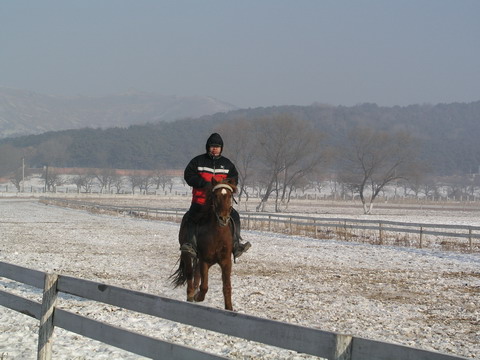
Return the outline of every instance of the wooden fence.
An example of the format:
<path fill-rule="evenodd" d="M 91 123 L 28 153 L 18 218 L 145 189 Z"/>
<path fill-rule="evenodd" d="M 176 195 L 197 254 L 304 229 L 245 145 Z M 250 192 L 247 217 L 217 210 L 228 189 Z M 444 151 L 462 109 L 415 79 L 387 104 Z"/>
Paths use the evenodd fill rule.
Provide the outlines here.
<path fill-rule="evenodd" d="M 410 359 L 427 360 L 450 360 L 466 358 L 413 348 L 401 345 L 371 340 L 314 329 L 184 302 L 86 280 L 61 275 L 44 273 L 0 261 L 0 276 L 38 288 L 43 289 L 43 299 L 40 303 L 0 290 L 0 305 L 40 320 L 40 326 L 38 340 L 38 360 L 52 359 L 52 337 L 54 328 L 58 327 L 139 355 L 155 359 L 225 359 L 223 357 L 140 334 L 88 318 L 56 307 L 58 293 L 65 293 L 149 315 L 240 338 L 333 360 L 406 360 Z"/>
<path fill-rule="evenodd" d="M 366 237 L 371 244 L 373 236 L 376 244 L 385 244 L 415 246 L 420 248 L 427 247 L 432 237 L 450 238 L 455 240 L 447 243 L 444 247 L 473 252 L 480 251 L 480 226 L 416 223 L 410 223 L 382 220 L 366 220 L 346 218 L 328 218 L 309 216 L 298 216 L 275 213 L 262 213 L 240 212 L 242 220 L 242 228 L 249 230 L 256 229 L 261 230 L 282 232 L 292 234 L 301 234 L 318 238 L 332 237 L 344 240 L 356 240 L 360 241 Z M 75 200 L 52 198 L 46 198 L 41 201 L 59 204 L 65 206 L 72 206 L 101 211 L 113 212 L 142 217 L 160 218 L 175 221 L 180 221 L 186 209 L 166 209 L 132 206 L 115 206 Z M 413 239 L 406 241 L 406 235 L 412 235 Z M 364 234 L 358 234 L 360 230 Z M 388 241 L 389 238 L 395 240 Z"/>
<path fill-rule="evenodd" d="M 459 225 L 416 223 L 411 223 L 383 220 L 370 220 L 343 218 L 328 218 L 305 216 L 295 216 L 278 214 L 242 213 L 243 225 L 248 229 L 258 228 L 265 228 L 271 231 L 283 231 L 291 234 L 303 232 L 316 238 L 331 234 L 337 238 L 345 240 L 361 238 L 362 234 L 354 233 L 360 231 L 366 232 L 363 236 L 369 238 L 375 237 L 377 244 L 386 244 L 388 237 L 399 239 L 398 234 L 413 234 L 417 240 L 417 246 L 421 248 L 425 247 L 427 237 L 455 238 L 458 248 L 471 251 L 480 250 L 480 226 Z M 457 240 L 466 239 L 462 244 Z M 403 242 L 398 241 L 393 243 L 399 245 Z M 319 234 L 320 228 L 324 231 Z M 275 226 L 280 224 L 282 227 Z"/>

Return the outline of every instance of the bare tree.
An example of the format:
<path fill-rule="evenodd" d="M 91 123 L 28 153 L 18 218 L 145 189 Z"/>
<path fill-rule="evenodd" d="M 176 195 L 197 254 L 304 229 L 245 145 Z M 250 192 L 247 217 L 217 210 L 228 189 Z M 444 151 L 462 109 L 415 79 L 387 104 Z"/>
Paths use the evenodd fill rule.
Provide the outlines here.
<path fill-rule="evenodd" d="M 81 174 L 83 175 L 78 175 L 72 178 L 71 183 L 76 185 L 77 187 L 77 192 L 81 192 L 83 188 L 86 193 L 90 193 L 94 184 L 95 180 L 95 175 L 91 174 Z"/>
<path fill-rule="evenodd" d="M 132 192 L 133 195 L 135 192 L 135 188 L 139 187 L 140 189 L 143 183 L 143 179 L 142 176 L 135 173 L 132 174 L 128 176 L 128 180 L 130 184 Z"/>
<path fill-rule="evenodd" d="M 328 175 L 326 180 L 327 182 L 328 187 L 330 191 L 330 196 L 335 200 L 336 200 L 339 194 L 339 189 L 340 185 L 338 179 L 338 174 L 336 173 L 332 173 Z"/>
<path fill-rule="evenodd" d="M 120 194 L 121 191 L 124 184 L 124 180 L 123 176 L 116 174 L 115 175 L 112 180 L 112 187 L 115 187 L 116 189 L 116 193 L 119 194 Z"/>
<path fill-rule="evenodd" d="M 417 199 L 422 190 L 428 190 L 424 186 L 427 182 L 431 182 L 432 180 L 428 173 L 431 171 L 428 166 L 424 164 L 413 162 L 409 167 L 409 174 L 408 178 L 401 179 L 400 181 L 394 181 L 395 189 L 395 196 L 396 194 L 398 184 L 403 187 L 404 192 L 404 196 L 408 195 L 409 190 L 411 190 Z M 424 195 L 428 196 L 429 191 Z"/>
<path fill-rule="evenodd" d="M 11 175 L 9 179 L 16 188 L 18 192 L 22 191 L 22 181 L 27 180 L 31 177 L 31 173 L 29 169 L 22 169 L 22 167 L 20 167 Z"/>
<path fill-rule="evenodd" d="M 79 194 L 84 183 L 84 179 L 83 176 L 79 175 L 78 175 L 76 176 L 75 176 L 70 180 L 71 184 L 76 185 L 77 189 L 77 191 Z"/>
<path fill-rule="evenodd" d="M 424 197 L 437 196 L 439 195 L 439 186 L 435 177 L 431 176 L 426 176 L 428 177 L 423 178 L 422 184 L 420 186 L 420 191 L 426 196 Z"/>
<path fill-rule="evenodd" d="M 116 176 L 115 170 L 113 169 L 106 168 L 104 169 L 98 169 L 94 171 L 94 175 L 100 186 L 100 193 L 103 193 L 104 191 L 109 192 L 113 182 Z"/>
<path fill-rule="evenodd" d="M 22 191 L 21 190 L 21 185 L 23 177 L 22 174 L 21 168 L 18 168 L 9 178 L 10 182 L 14 185 L 18 192 Z"/>
<path fill-rule="evenodd" d="M 480 174 L 476 173 L 478 174 L 473 174 L 469 175 L 470 184 L 469 185 L 469 192 L 471 196 L 475 196 L 476 193 L 480 187 Z"/>
<path fill-rule="evenodd" d="M 165 170 L 161 169 L 156 169 L 153 176 L 151 180 L 153 185 L 155 185 L 157 190 L 161 187 L 164 192 L 167 187 L 169 187 L 171 192 L 171 190 L 173 186 L 173 177 L 169 175 L 166 174 Z"/>
<path fill-rule="evenodd" d="M 245 119 L 240 119 L 234 122 L 225 123 L 219 130 L 225 139 L 225 153 L 232 161 L 235 165 L 239 174 L 239 201 L 241 201 L 242 196 L 244 193 L 248 202 L 249 195 L 247 189 L 252 186 L 252 183 L 255 163 L 258 156 L 258 148 L 256 145 L 256 139 L 253 122 Z"/>
<path fill-rule="evenodd" d="M 45 190 L 48 192 L 56 192 L 56 188 L 59 186 L 64 185 L 66 182 L 65 178 L 58 171 L 55 167 L 50 167 L 46 166 L 42 174 L 42 178 L 43 178 L 45 182 L 46 188 Z"/>
<path fill-rule="evenodd" d="M 349 133 L 348 142 L 340 149 L 341 155 L 341 164 L 340 181 L 345 184 L 359 194 L 365 214 L 371 213 L 375 199 L 387 184 L 400 179 L 407 179 L 412 173 L 412 169 L 417 169 L 416 162 L 417 149 L 415 140 L 406 132 L 391 133 L 370 128 L 357 128 Z"/>
<path fill-rule="evenodd" d="M 149 189 L 154 183 L 152 180 L 152 177 L 149 175 L 142 175 L 144 176 L 139 176 L 139 183 L 138 185 L 140 189 L 140 191 L 144 193 L 145 194 L 147 194 Z"/>
<path fill-rule="evenodd" d="M 311 174 L 312 175 L 308 177 L 308 182 L 313 189 L 320 194 L 325 187 L 325 186 L 327 179 L 327 175 L 319 170 Z"/>
<path fill-rule="evenodd" d="M 449 176 L 445 178 L 446 182 L 448 196 L 455 199 L 461 200 L 465 197 L 466 198 L 473 195 L 475 191 L 475 176 L 468 174 L 457 175 Z"/>
<path fill-rule="evenodd" d="M 265 204 L 271 195 L 275 192 L 275 211 L 281 211 L 280 202 L 288 202 L 288 195 L 291 189 L 296 186 L 301 179 L 316 170 L 318 166 L 327 161 L 327 153 L 321 144 L 322 135 L 318 130 L 314 129 L 311 123 L 299 120 L 289 115 L 280 115 L 274 117 L 264 118 L 255 122 L 255 139 L 260 151 L 259 156 L 260 167 L 258 171 L 263 174 L 259 177 L 265 179 L 266 186 L 265 191 L 258 206 L 256 211 L 264 211 Z"/>

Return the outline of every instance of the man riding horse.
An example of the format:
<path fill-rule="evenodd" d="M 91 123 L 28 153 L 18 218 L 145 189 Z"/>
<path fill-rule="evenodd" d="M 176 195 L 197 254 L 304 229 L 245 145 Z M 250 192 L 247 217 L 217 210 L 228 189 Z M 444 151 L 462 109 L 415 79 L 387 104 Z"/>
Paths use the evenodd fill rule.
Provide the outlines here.
<path fill-rule="evenodd" d="M 180 250 L 184 253 L 188 253 L 197 258 L 196 239 L 196 227 L 202 216 L 202 210 L 206 200 L 206 192 L 211 190 L 211 181 L 213 177 L 215 180 L 232 179 L 238 182 L 238 173 L 233 163 L 227 158 L 222 156 L 223 146 L 223 140 L 218 133 L 213 133 L 208 139 L 206 143 L 206 153 L 197 156 L 192 159 L 187 166 L 184 172 L 184 178 L 187 184 L 192 187 L 192 202 L 186 216 L 187 236 L 186 242 L 182 244 Z M 231 217 L 233 221 L 231 225 L 233 233 L 233 252 L 234 258 L 237 258 L 249 249 L 251 245 L 248 241 L 243 245 L 240 241 L 240 216 L 236 210 L 232 208 Z"/>

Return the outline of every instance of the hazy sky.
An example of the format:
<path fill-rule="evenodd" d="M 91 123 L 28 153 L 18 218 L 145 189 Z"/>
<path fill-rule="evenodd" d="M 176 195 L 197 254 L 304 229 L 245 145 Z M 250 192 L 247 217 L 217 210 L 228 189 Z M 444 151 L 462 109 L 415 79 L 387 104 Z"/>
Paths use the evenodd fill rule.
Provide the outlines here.
<path fill-rule="evenodd" d="M 55 95 L 109 95 L 133 90 L 180 96 L 197 95 L 211 96 L 241 107 L 281 105 L 307 105 L 315 102 L 348 106 L 368 102 L 386 106 L 431 103 L 471 102 L 480 100 L 480 0 L 353 0 L 349 1 L 295 0 L 77 0 L 0 0 L 0 86 Z"/>

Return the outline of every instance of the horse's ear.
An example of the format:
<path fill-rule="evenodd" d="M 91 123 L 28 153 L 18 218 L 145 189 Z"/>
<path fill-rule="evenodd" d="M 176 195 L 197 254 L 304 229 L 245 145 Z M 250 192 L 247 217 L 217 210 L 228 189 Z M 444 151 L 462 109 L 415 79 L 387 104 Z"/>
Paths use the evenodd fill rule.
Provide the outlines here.
<path fill-rule="evenodd" d="M 237 182 L 235 178 L 228 178 L 227 177 L 226 182 L 234 186 L 237 186 Z"/>
<path fill-rule="evenodd" d="M 233 189 L 233 193 L 235 193 L 237 189 L 237 180 L 234 178 L 227 178 L 226 181 L 227 185 L 228 183 L 232 188 Z"/>
<path fill-rule="evenodd" d="M 218 184 L 219 182 L 213 177 L 212 176 L 211 182 L 212 186 L 214 186 Z"/>

